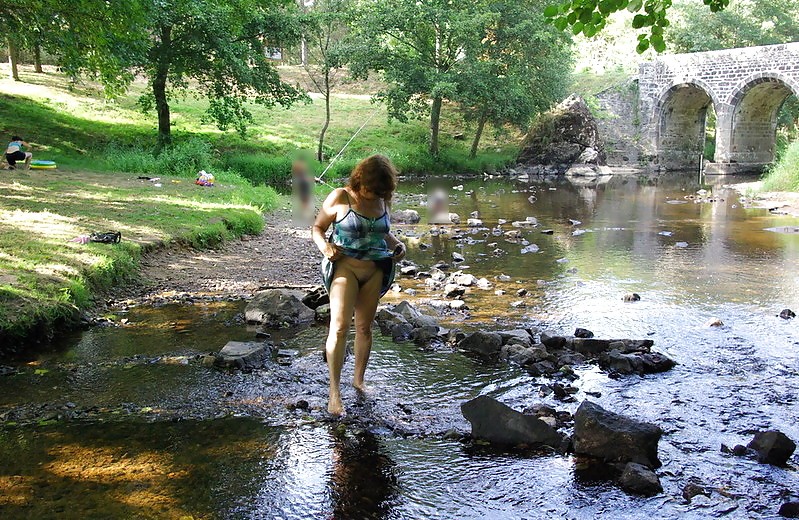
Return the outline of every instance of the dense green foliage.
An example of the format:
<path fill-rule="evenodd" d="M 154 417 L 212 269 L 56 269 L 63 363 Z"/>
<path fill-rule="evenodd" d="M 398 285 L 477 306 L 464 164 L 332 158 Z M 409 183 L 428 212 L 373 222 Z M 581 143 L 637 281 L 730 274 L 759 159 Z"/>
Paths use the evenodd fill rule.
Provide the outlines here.
<path fill-rule="evenodd" d="M 459 75 L 457 98 L 461 103 L 466 119 L 478 123 L 471 150 L 471 157 L 475 157 L 485 123 L 490 122 L 498 129 L 507 124 L 526 130 L 534 115 L 545 111 L 564 97 L 573 62 L 568 38 L 547 26 L 543 18 L 536 15 L 543 7 L 539 0 L 495 4 L 492 9 L 495 18 L 485 27 L 485 37 L 468 41 L 462 66 L 465 72 Z"/>
<path fill-rule="evenodd" d="M 675 52 L 694 52 L 783 43 L 795 41 L 799 35 L 799 0 L 737 0 L 724 10 L 712 16 L 707 16 L 707 9 L 693 1 L 684 0 L 674 5 L 676 13 L 673 24 L 665 31 L 670 47 Z"/>
<path fill-rule="evenodd" d="M 306 53 L 303 65 L 309 80 L 315 91 L 322 95 L 325 105 L 325 119 L 319 135 L 316 157 L 319 162 L 324 161 L 324 149 L 325 137 L 330 124 L 332 90 L 344 75 L 343 66 L 347 62 L 346 50 L 343 42 L 348 30 L 347 26 L 353 16 L 353 3 L 349 0 L 317 0 L 304 19 L 304 37 Z"/>
<path fill-rule="evenodd" d="M 544 11 L 545 16 L 561 31 L 570 28 L 573 35 L 581 34 L 591 38 L 605 27 L 609 17 L 624 10 L 637 14 L 631 19 L 631 28 L 638 30 L 644 29 L 638 36 L 637 52 L 642 53 L 651 47 L 658 52 L 666 51 L 666 43 L 663 31 L 670 25 L 669 12 L 672 8 L 672 0 L 573 0 L 564 2 L 551 4 Z M 702 0 L 705 8 L 716 14 L 729 6 L 730 0 Z"/>
<path fill-rule="evenodd" d="M 291 9 L 297 5 L 289 0 L 152 0 L 148 7 L 148 26 L 143 36 L 151 44 L 136 66 L 149 78 L 152 92 L 141 99 L 144 109 L 155 107 L 159 120 L 159 140 L 169 143 L 171 131 L 169 98 L 177 94 L 186 95 L 190 89 L 193 95 L 205 97 L 209 102 L 205 115 L 223 131 L 233 126 L 242 135 L 253 119 L 246 102 L 253 101 L 270 107 L 277 104 L 288 106 L 304 97 L 297 88 L 282 82 L 275 68 L 264 51 L 264 46 L 277 47 L 300 38 L 296 14 Z"/>
<path fill-rule="evenodd" d="M 471 118 L 516 123 L 529 120 L 541 107 L 549 106 L 563 85 L 565 73 L 570 69 L 566 42 L 556 37 L 540 18 L 540 5 L 523 1 L 519 6 L 482 0 L 452 2 L 444 0 L 424 0 L 416 2 L 390 0 L 364 4 L 355 22 L 349 60 L 354 75 L 364 77 L 371 71 L 381 71 L 387 85 L 376 97 L 387 104 L 389 116 L 405 122 L 409 117 L 430 118 L 429 151 L 434 156 L 440 152 L 439 134 L 441 113 L 448 101 L 463 104 Z M 529 90 L 532 84 L 540 84 L 540 89 Z M 496 105 L 508 105 L 503 109 Z"/>
<path fill-rule="evenodd" d="M 763 189 L 766 191 L 788 191 L 799 192 L 799 141 L 793 141 L 785 150 L 781 156 L 763 178 Z"/>

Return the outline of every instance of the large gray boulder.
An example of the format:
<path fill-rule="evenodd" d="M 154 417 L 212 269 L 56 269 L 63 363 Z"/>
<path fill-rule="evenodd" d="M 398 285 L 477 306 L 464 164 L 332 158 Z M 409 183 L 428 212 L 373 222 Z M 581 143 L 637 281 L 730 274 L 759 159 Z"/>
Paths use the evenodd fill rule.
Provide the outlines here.
<path fill-rule="evenodd" d="M 596 121 L 585 102 L 580 96 L 571 95 L 549 112 L 542 115 L 524 139 L 521 151 L 517 159 L 520 164 L 528 166 L 542 166 L 554 168 L 557 173 L 564 174 L 573 165 L 591 165 L 595 167 L 606 164 L 606 157 L 600 137 Z"/>
<path fill-rule="evenodd" d="M 585 400 L 578 409 L 574 417 L 575 423 L 573 441 L 575 453 L 587 455 L 609 462 L 634 462 L 652 468 L 661 467 L 657 456 L 658 442 L 663 432 L 658 426 L 629 418 L 606 410 L 596 404 Z"/>
<path fill-rule="evenodd" d="M 282 289 L 269 289 L 255 295 L 245 308 L 245 317 L 247 322 L 261 324 L 268 327 L 279 327 L 285 324 L 292 325 L 313 322 L 316 312 L 301 301 L 305 293 Z"/>
<path fill-rule="evenodd" d="M 522 414 L 488 396 L 480 396 L 461 405 L 461 409 L 464 416 L 471 424 L 473 437 L 486 440 L 493 443 L 512 446 L 522 444 L 533 446 L 539 446 L 544 445 L 557 448 L 561 445 L 562 437 L 556 430 L 537 417 Z"/>
<path fill-rule="evenodd" d="M 235 368 L 247 371 L 263 367 L 271 357 L 273 353 L 274 346 L 270 343 L 258 342 L 247 342 L 229 341 L 216 356 L 215 365 L 224 368 Z"/>

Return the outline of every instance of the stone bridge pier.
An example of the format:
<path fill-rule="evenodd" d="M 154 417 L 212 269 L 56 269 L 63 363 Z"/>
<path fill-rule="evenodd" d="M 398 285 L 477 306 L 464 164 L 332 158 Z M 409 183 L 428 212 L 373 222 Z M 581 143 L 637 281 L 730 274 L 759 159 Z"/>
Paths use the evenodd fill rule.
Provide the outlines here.
<path fill-rule="evenodd" d="M 708 109 L 712 106 L 716 115 L 716 136 L 713 162 L 704 164 L 705 173 L 744 173 L 759 172 L 774 160 L 777 119 L 778 112 L 789 95 L 799 95 L 799 42 L 786 44 L 662 56 L 639 66 L 639 111 L 642 147 L 656 168 L 665 170 L 698 169 L 702 162 Z"/>

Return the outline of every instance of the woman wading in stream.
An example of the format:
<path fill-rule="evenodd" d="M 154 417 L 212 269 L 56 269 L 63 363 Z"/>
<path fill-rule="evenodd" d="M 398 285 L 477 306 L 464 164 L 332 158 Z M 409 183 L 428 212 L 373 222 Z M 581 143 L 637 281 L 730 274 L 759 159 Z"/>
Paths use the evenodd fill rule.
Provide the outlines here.
<path fill-rule="evenodd" d="M 379 300 L 393 282 L 395 263 L 405 256 L 405 246 L 390 233 L 390 203 L 396 184 L 397 171 L 389 159 L 381 155 L 374 155 L 363 160 L 352 170 L 347 187 L 336 189 L 326 198 L 313 225 L 312 233 L 314 242 L 324 256 L 322 263 L 323 279 L 330 297 L 330 327 L 325 349 L 330 381 L 328 412 L 340 416 L 344 411 L 340 393 L 340 377 L 344 362 L 347 337 L 354 314 L 355 326 L 355 361 L 353 385 L 359 391 L 364 391 L 364 375 L 372 347 L 371 327 Z M 326 239 L 326 232 L 332 223 L 333 229 L 330 239 Z"/>

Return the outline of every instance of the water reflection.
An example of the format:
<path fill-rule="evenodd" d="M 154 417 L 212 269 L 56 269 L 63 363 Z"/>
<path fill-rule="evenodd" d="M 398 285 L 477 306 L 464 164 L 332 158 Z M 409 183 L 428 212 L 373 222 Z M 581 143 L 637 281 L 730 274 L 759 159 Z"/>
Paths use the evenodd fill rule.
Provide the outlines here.
<path fill-rule="evenodd" d="M 333 466 L 331 474 L 329 491 L 332 499 L 332 512 L 330 518 L 339 520 L 360 519 L 379 519 L 390 518 L 393 509 L 399 499 L 399 482 L 397 465 L 388 455 L 379 438 L 370 431 L 342 426 L 332 428 L 331 434 L 333 442 Z"/>

